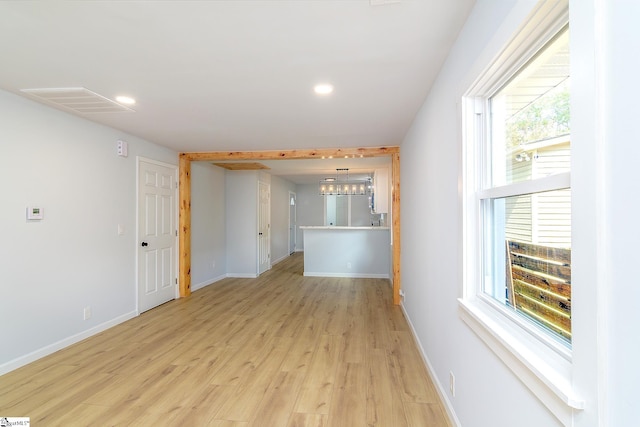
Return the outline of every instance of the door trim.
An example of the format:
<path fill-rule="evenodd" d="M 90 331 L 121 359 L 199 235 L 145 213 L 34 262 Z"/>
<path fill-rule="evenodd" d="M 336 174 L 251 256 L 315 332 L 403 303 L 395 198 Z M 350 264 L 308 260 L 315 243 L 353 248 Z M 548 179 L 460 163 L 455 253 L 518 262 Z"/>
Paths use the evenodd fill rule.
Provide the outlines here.
<path fill-rule="evenodd" d="M 293 254 L 297 249 L 297 230 L 295 226 L 297 225 L 297 196 L 296 192 L 288 191 L 288 203 L 289 207 L 288 212 L 289 212 L 288 219 L 289 230 L 288 243 L 288 251 L 289 255 Z M 294 210 L 295 218 L 293 231 L 291 228 L 291 202 L 292 198 L 294 201 Z M 293 240 L 294 244 L 292 249 L 291 245 L 291 234 L 293 234 Z"/>
<path fill-rule="evenodd" d="M 136 156 L 136 223 L 135 228 L 136 232 L 135 239 L 135 298 L 136 316 L 140 314 L 140 309 L 139 292 L 140 288 L 139 277 L 139 267 L 138 245 L 141 240 L 139 225 L 140 221 L 139 199 L 140 195 L 139 185 L 140 175 L 140 164 L 143 162 L 173 169 L 174 177 L 176 181 L 176 187 L 174 190 L 174 201 L 172 209 L 176 220 L 176 233 L 179 234 L 177 228 L 180 224 L 180 220 L 178 208 L 179 192 L 180 185 L 179 178 L 180 169 L 178 165 L 168 163 L 140 156 Z M 175 300 L 181 297 L 179 284 L 182 276 L 179 267 L 179 259 L 182 253 L 182 249 L 179 244 L 179 239 L 176 235 L 175 242 L 177 249 L 176 256 L 174 262 L 174 266 L 176 273 L 176 278 L 178 282 L 175 286 Z"/>
<path fill-rule="evenodd" d="M 271 229 L 270 225 L 271 221 L 271 187 L 270 183 L 262 181 L 258 178 L 257 187 L 257 219 L 256 223 L 257 227 L 256 235 L 257 243 L 256 269 L 257 277 L 264 273 L 272 268 L 271 259 Z M 263 219 L 261 213 L 261 186 L 266 186 L 268 197 L 267 222 L 267 249 L 268 253 L 267 255 L 268 261 L 265 269 L 261 271 L 261 261 L 260 257 L 261 253 L 260 242 L 260 230 L 261 222 Z"/>
<path fill-rule="evenodd" d="M 391 146 L 389 147 L 367 147 L 289 150 L 277 151 L 185 152 L 179 154 L 180 173 L 179 188 L 180 205 L 179 228 L 179 245 L 180 257 L 179 271 L 180 297 L 191 295 L 191 277 L 190 273 L 191 239 L 191 161 L 230 160 L 267 160 L 320 159 L 332 156 L 337 158 L 346 156 L 363 157 L 375 157 L 390 156 L 392 161 L 392 234 L 391 239 L 393 246 L 393 304 L 400 305 L 401 276 L 400 259 L 400 146 Z"/>

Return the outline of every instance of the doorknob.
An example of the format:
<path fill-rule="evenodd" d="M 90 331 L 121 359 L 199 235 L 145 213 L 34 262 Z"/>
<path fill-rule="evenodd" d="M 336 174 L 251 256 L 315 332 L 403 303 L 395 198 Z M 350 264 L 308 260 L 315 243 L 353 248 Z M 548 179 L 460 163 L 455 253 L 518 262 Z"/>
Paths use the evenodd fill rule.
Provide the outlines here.
<path fill-rule="evenodd" d="M 143 242 L 142 241 L 141 246 L 144 247 L 148 246 L 148 243 L 147 242 Z"/>

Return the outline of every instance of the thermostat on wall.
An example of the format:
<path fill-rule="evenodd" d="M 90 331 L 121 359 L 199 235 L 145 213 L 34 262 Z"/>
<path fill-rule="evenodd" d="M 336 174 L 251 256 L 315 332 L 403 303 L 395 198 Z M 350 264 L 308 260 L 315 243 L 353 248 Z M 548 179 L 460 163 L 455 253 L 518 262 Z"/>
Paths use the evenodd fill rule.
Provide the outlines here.
<path fill-rule="evenodd" d="M 43 218 L 43 209 L 40 207 L 27 207 L 27 219 L 30 220 L 42 220 Z"/>

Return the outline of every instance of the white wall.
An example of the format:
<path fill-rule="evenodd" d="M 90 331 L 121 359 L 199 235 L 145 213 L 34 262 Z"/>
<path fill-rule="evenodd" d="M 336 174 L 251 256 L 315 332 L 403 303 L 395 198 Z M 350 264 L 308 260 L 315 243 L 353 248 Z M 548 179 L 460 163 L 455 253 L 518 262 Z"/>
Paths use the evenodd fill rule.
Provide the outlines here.
<path fill-rule="evenodd" d="M 420 183 L 420 185 L 402 185 L 402 249 L 401 253 L 402 287 L 406 294 L 404 306 L 438 381 L 461 425 L 468 427 L 557 426 L 558 422 L 547 410 L 495 355 L 459 318 L 457 298 L 462 295 L 462 224 L 459 195 L 461 179 L 460 103 L 463 93 L 509 38 L 533 5 L 533 1 L 504 1 L 478 0 L 426 101 L 401 146 L 401 183 Z M 456 376 L 456 398 L 449 394 L 449 371 Z"/>
<path fill-rule="evenodd" d="M 4 184 L 0 212 L 0 302 L 3 320 L 0 324 L 0 374 L 134 315 L 136 310 L 136 155 L 177 165 L 177 153 L 107 127 L 52 109 L 15 95 L 0 91 L 0 181 Z M 38 205 L 44 209 L 44 221 L 27 222 L 25 212 L 28 205 Z M 129 142 L 129 157 L 117 157 L 115 143 L 119 138 Z M 93 318 L 83 321 L 83 308 L 91 305 Z M 124 235 L 117 235 L 118 223 L 124 227 Z"/>
<path fill-rule="evenodd" d="M 258 230 L 258 182 L 264 182 L 270 185 L 271 175 L 263 172 L 249 171 L 233 171 L 229 170 L 225 172 L 226 180 L 226 231 L 227 253 L 227 275 L 231 277 L 257 277 L 258 273 L 257 259 L 258 255 L 258 246 L 257 242 Z"/>
<path fill-rule="evenodd" d="M 192 229 L 191 238 L 191 289 L 194 291 L 223 278 L 226 277 L 227 256 L 226 251 L 226 218 L 225 195 L 225 170 L 206 162 L 192 162 L 191 169 L 191 225 Z"/>
<path fill-rule="evenodd" d="M 324 225 L 324 200 L 319 194 L 317 184 L 296 184 L 297 202 L 297 216 L 298 220 L 297 227 L 297 249 L 301 251 L 304 246 L 304 239 L 302 230 L 300 230 L 299 226 L 320 226 Z"/>
<path fill-rule="evenodd" d="M 289 191 L 296 193 L 296 185 L 288 180 L 275 176 L 271 176 L 271 261 L 273 265 L 289 255 L 289 214 L 290 206 Z"/>
<path fill-rule="evenodd" d="M 640 156 L 640 145 L 636 140 L 639 57 L 632 54 L 640 43 L 640 32 L 637 27 L 640 5 L 632 1 L 570 0 L 572 88 L 572 281 L 575 285 L 573 292 L 573 386 L 577 395 L 585 401 L 585 410 L 575 412 L 574 426 L 624 426 L 637 424 L 640 347 L 638 340 L 640 285 L 635 267 L 640 230 L 637 225 L 639 182 L 636 163 Z M 424 182 L 424 187 L 402 186 L 402 254 L 403 288 L 407 295 L 404 306 L 439 383 L 460 424 L 466 426 L 513 426 L 553 426 L 559 423 L 538 400 L 459 319 L 456 300 L 461 294 L 462 286 L 460 186 L 461 168 L 459 100 L 478 72 L 491 61 L 532 6 L 532 1 L 502 1 L 478 0 L 435 85 L 402 145 L 402 182 Z M 456 374 L 456 398 L 448 394 L 449 370 Z"/>
<path fill-rule="evenodd" d="M 258 176 L 255 171 L 226 171 L 226 210 L 227 226 L 226 231 L 227 253 L 227 274 L 232 277 L 257 277 L 257 206 Z"/>

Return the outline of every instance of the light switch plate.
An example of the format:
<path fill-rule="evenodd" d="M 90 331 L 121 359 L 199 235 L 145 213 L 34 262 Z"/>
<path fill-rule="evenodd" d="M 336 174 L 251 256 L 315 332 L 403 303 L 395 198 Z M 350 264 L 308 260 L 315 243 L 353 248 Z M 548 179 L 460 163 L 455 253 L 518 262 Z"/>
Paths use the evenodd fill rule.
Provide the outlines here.
<path fill-rule="evenodd" d="M 122 140 L 118 140 L 117 143 L 117 155 L 123 157 L 127 157 L 128 155 L 128 144 L 127 142 Z"/>

